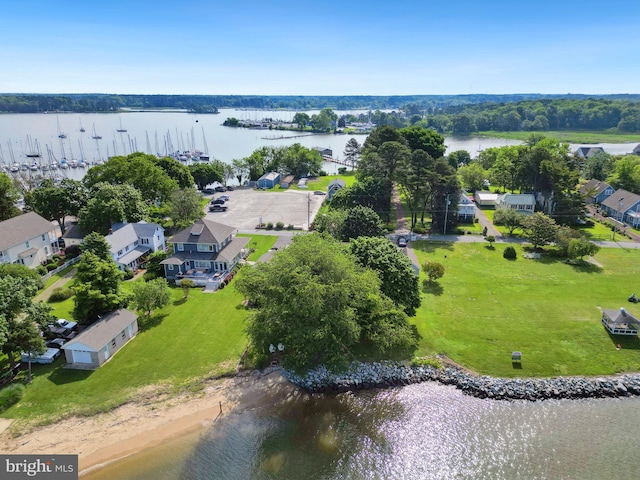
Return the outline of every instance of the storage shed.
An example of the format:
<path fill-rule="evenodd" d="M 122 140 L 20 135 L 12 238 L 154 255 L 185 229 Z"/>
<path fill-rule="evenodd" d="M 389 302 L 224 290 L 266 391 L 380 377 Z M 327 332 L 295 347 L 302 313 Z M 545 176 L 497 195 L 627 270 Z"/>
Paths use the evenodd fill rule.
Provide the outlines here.
<path fill-rule="evenodd" d="M 275 187 L 279 183 L 280 179 L 280 175 L 276 172 L 268 172 L 258 179 L 258 188 L 265 188 L 270 189 Z"/>
<path fill-rule="evenodd" d="M 138 333 L 137 315 L 126 309 L 120 309 L 105 316 L 91 325 L 73 339 L 64 345 L 61 349 L 65 352 L 66 367 L 85 370 L 93 370 L 98 368 Z"/>

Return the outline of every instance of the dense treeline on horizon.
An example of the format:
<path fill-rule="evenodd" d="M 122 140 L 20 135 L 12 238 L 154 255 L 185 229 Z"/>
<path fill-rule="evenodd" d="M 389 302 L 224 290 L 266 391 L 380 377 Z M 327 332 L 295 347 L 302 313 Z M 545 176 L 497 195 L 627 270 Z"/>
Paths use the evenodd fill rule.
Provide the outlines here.
<path fill-rule="evenodd" d="M 524 94 L 489 95 L 485 94 L 455 95 L 361 96 L 261 96 L 239 95 L 120 95 L 98 94 L 0 94 L 0 112 L 10 113 L 72 112 L 77 113 L 100 112 L 116 112 L 125 109 L 180 109 L 198 113 L 218 113 L 218 108 L 277 109 L 306 110 L 323 109 L 348 110 L 361 109 L 373 112 L 370 119 L 374 123 L 400 127 L 418 124 L 442 133 L 457 135 L 469 135 L 479 131 L 518 131 L 579 130 L 640 132 L 640 94 L 585 95 L 581 94 L 554 95 Z"/>

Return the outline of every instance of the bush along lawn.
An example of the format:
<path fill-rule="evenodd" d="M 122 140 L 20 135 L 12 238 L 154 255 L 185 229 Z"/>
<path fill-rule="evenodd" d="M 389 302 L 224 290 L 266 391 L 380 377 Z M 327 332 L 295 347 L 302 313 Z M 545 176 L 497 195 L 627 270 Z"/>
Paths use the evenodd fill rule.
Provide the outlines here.
<path fill-rule="evenodd" d="M 600 375 L 640 370 L 640 340 L 636 337 L 610 336 L 602 325 L 600 308 L 609 309 L 625 308 L 636 316 L 640 317 L 640 306 L 626 302 L 640 273 L 640 250 L 601 249 L 594 259 L 599 265 L 570 265 L 557 258 L 543 255 L 538 261 L 522 258 L 522 246 L 514 245 L 518 256 L 514 261 L 503 258 L 504 244 L 489 250 L 485 244 L 439 244 L 423 242 L 412 242 L 421 264 L 433 260 L 445 266 L 445 275 L 423 295 L 423 303 L 413 320 L 422 336 L 417 357 L 443 352 L 453 360 L 480 373 L 504 377 L 521 376 Z M 511 361 L 511 351 L 523 351 L 522 368 L 515 368 Z M 622 344 L 621 350 L 615 349 L 618 343 Z"/>

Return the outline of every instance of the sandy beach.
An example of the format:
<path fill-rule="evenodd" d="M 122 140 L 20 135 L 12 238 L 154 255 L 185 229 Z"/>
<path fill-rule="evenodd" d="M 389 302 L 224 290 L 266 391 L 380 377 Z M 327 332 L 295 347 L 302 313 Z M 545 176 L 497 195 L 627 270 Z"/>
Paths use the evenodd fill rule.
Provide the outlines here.
<path fill-rule="evenodd" d="M 229 413 L 240 405 L 245 409 L 268 391 L 272 391 L 274 387 L 286 387 L 288 382 L 277 372 L 254 374 L 213 381 L 206 384 L 203 390 L 195 394 L 184 394 L 167 398 L 155 398 L 148 396 L 141 400 L 128 403 L 106 413 L 88 417 L 71 417 L 57 423 L 38 428 L 28 433 L 13 437 L 8 428 L 0 436 L 0 452 L 22 454 L 46 453 L 69 454 L 78 454 L 80 474 L 141 451 L 158 445 L 166 441 L 212 425 L 218 417 Z"/>

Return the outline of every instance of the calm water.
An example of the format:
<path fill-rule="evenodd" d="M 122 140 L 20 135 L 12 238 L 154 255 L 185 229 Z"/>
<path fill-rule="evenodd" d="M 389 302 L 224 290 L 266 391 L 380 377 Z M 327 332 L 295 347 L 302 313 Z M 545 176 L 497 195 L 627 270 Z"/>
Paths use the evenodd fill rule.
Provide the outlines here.
<path fill-rule="evenodd" d="M 116 479 L 225 479 L 302 479 L 306 480 L 351 479 L 603 479 L 636 479 L 640 477 L 640 468 L 634 451 L 640 424 L 639 399 L 572 401 L 552 401 L 535 403 L 480 400 L 466 396 L 453 388 L 433 383 L 425 383 L 396 389 L 322 397 L 297 393 L 285 396 L 280 393 L 264 398 L 264 405 L 222 417 L 211 430 L 181 438 L 106 467 L 82 478 L 90 480 Z"/>

